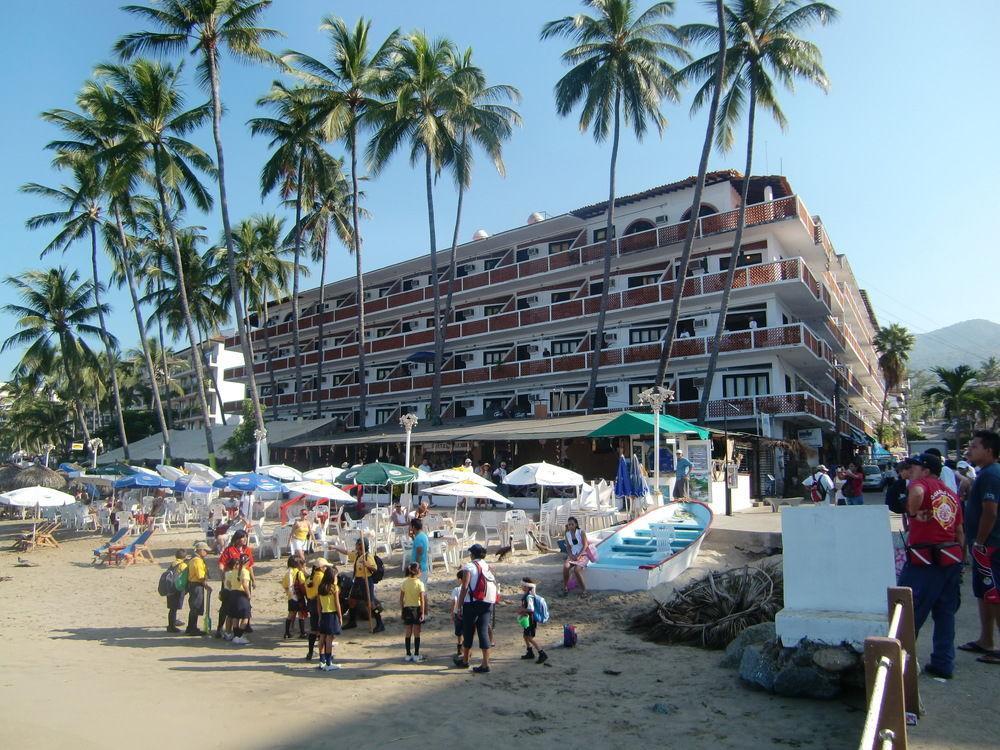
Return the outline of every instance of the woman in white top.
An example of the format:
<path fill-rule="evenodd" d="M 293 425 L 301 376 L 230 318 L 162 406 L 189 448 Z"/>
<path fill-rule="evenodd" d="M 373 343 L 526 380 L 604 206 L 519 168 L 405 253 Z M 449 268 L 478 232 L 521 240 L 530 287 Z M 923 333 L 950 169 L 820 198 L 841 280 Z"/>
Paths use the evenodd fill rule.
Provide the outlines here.
<path fill-rule="evenodd" d="M 588 544 L 586 533 L 580 528 L 576 517 L 569 517 L 566 524 L 565 539 L 567 554 L 563 569 L 563 587 L 562 596 L 568 595 L 570 575 L 572 575 L 580 589 L 581 594 L 587 593 L 582 571 L 590 561 L 586 552 Z"/>

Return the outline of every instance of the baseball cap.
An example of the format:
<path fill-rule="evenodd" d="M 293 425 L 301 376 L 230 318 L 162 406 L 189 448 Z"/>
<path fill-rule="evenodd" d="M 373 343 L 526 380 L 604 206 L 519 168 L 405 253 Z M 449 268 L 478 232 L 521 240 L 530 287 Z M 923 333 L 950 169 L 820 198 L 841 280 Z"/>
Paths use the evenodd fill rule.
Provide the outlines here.
<path fill-rule="evenodd" d="M 331 567 L 331 563 L 324 558 L 320 557 L 315 559 L 310 563 L 314 567 Z"/>
<path fill-rule="evenodd" d="M 479 557 L 485 556 L 487 551 L 483 545 L 476 543 L 471 546 L 468 550 L 471 555 Z"/>
<path fill-rule="evenodd" d="M 931 471 L 933 474 L 939 474 L 943 465 L 940 457 L 931 453 L 924 453 L 913 458 L 916 464 Z"/>
<path fill-rule="evenodd" d="M 196 551 L 201 550 L 210 550 L 209 545 L 203 541 L 199 541 L 194 544 L 192 548 Z"/>
<path fill-rule="evenodd" d="M 959 460 L 956 466 L 960 469 L 969 469 L 973 468 L 971 464 L 964 460 Z"/>

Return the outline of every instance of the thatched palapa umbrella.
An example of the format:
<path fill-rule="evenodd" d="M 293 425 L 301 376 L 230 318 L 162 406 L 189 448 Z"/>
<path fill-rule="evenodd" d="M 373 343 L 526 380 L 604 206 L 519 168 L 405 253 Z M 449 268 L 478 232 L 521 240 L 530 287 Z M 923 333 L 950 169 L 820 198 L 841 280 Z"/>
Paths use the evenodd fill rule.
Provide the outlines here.
<path fill-rule="evenodd" d="M 11 490 L 15 488 L 11 483 L 14 478 L 23 470 L 19 467 L 8 464 L 0 468 L 0 492 L 3 492 Z"/>
<path fill-rule="evenodd" d="M 67 485 L 65 478 L 57 472 L 39 465 L 33 465 L 20 471 L 7 482 L 5 489 L 10 490 L 38 486 L 43 486 L 62 491 Z"/>

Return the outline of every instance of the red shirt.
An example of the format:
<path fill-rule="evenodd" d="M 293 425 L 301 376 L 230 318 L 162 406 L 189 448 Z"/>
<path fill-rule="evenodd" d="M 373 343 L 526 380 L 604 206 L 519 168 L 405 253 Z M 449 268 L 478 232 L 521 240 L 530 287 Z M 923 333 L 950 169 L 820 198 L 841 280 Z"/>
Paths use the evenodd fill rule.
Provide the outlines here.
<path fill-rule="evenodd" d="M 909 487 L 922 486 L 924 490 L 924 498 L 916 517 L 909 518 L 909 545 L 956 542 L 956 533 L 963 521 L 962 508 L 956 495 L 935 476 L 928 477 L 912 481 Z"/>
<path fill-rule="evenodd" d="M 237 547 L 233 545 L 228 545 L 220 555 L 218 563 L 221 570 L 225 570 L 227 565 L 230 560 L 238 561 L 240 557 L 244 555 L 248 557 L 249 561 L 246 565 L 247 568 L 253 568 L 254 562 L 252 549 L 249 545 L 242 547 Z"/>

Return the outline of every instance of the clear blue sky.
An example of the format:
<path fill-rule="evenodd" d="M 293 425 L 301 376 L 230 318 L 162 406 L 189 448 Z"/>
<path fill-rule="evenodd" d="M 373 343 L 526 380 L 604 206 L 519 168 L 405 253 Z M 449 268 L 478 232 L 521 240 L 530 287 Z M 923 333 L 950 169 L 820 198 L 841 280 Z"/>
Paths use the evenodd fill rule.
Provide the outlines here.
<path fill-rule="evenodd" d="M 900 321 L 919 333 L 970 318 L 1000 318 L 997 312 L 998 256 L 993 226 L 1000 201 L 1000 159 L 993 134 L 1000 119 L 1000 102 L 995 96 L 995 34 L 1000 6 L 991 0 L 959 2 L 840 0 L 841 21 L 808 35 L 822 47 L 832 87 L 828 96 L 804 86 L 781 96 L 790 125 L 784 134 L 767 118 L 758 118 L 756 172 L 784 173 L 812 212 L 822 216 L 837 250 L 848 255 L 860 285 L 870 291 L 881 323 Z M 394 28 L 419 28 L 469 47 L 492 81 L 514 84 L 522 91 L 524 125 L 506 148 L 507 179 L 500 179 L 484 161 L 479 162 L 466 202 L 461 238 L 466 241 L 478 227 L 493 232 L 520 225 L 533 210 L 558 213 L 600 200 L 606 195 L 608 149 L 579 133 L 574 120 L 557 118 L 551 88 L 564 69 L 558 59 L 564 41 L 538 42 L 542 22 L 580 10 L 579 3 L 563 0 L 474 3 L 463 0 L 348 2 L 276 0 L 265 21 L 287 35 L 271 47 L 326 55 L 325 38 L 317 31 L 321 16 L 334 11 L 352 23 L 361 13 L 374 18 L 379 39 Z M 83 245 L 39 262 L 38 253 L 51 237 L 48 231 L 28 232 L 23 220 L 51 207 L 17 191 L 23 182 L 59 183 L 43 146 L 58 133 L 36 117 L 45 108 L 74 106 L 74 95 L 96 62 L 109 59 L 112 42 L 137 26 L 137 21 L 120 11 L 118 0 L 51 0 L 4 5 L 7 64 L 0 69 L 4 100 L 0 128 L 0 236 L 4 275 L 65 262 L 89 277 L 89 249 Z M 372 219 L 363 226 L 367 269 L 417 255 L 428 247 L 423 178 L 402 157 L 366 188 Z M 231 209 L 234 222 L 254 212 L 279 210 L 275 199 L 260 200 L 258 177 L 267 143 L 250 137 L 244 125 L 276 73 L 226 62 L 223 69 L 224 125 Z M 618 188 L 622 194 L 694 174 L 702 138 L 704 116 L 689 117 L 687 101 L 664 109 L 671 123 L 662 140 L 624 138 L 619 163 Z M 111 326 L 126 349 L 137 342 L 126 292 L 111 291 Z M 436 192 L 439 238 L 451 238 L 455 194 L 449 180 L 440 180 Z M 708 18 L 700 2 L 679 0 L 675 23 Z M 743 168 L 743 143 L 737 143 L 731 155 L 713 154 L 711 168 Z M 204 224 L 217 237 L 218 216 L 192 216 L 189 222 Z M 0 354 L 0 379 L 8 373 L 20 353 Z M 191 104 L 208 98 L 190 79 L 188 93 Z M 10 316 L 0 315 L 4 337 L 14 328 Z M 212 153 L 209 131 L 204 131 L 197 140 Z M 14 301 L 9 289 L 1 287 L 0 304 Z M 951 344 L 974 352 L 976 342 L 958 341 Z"/>

